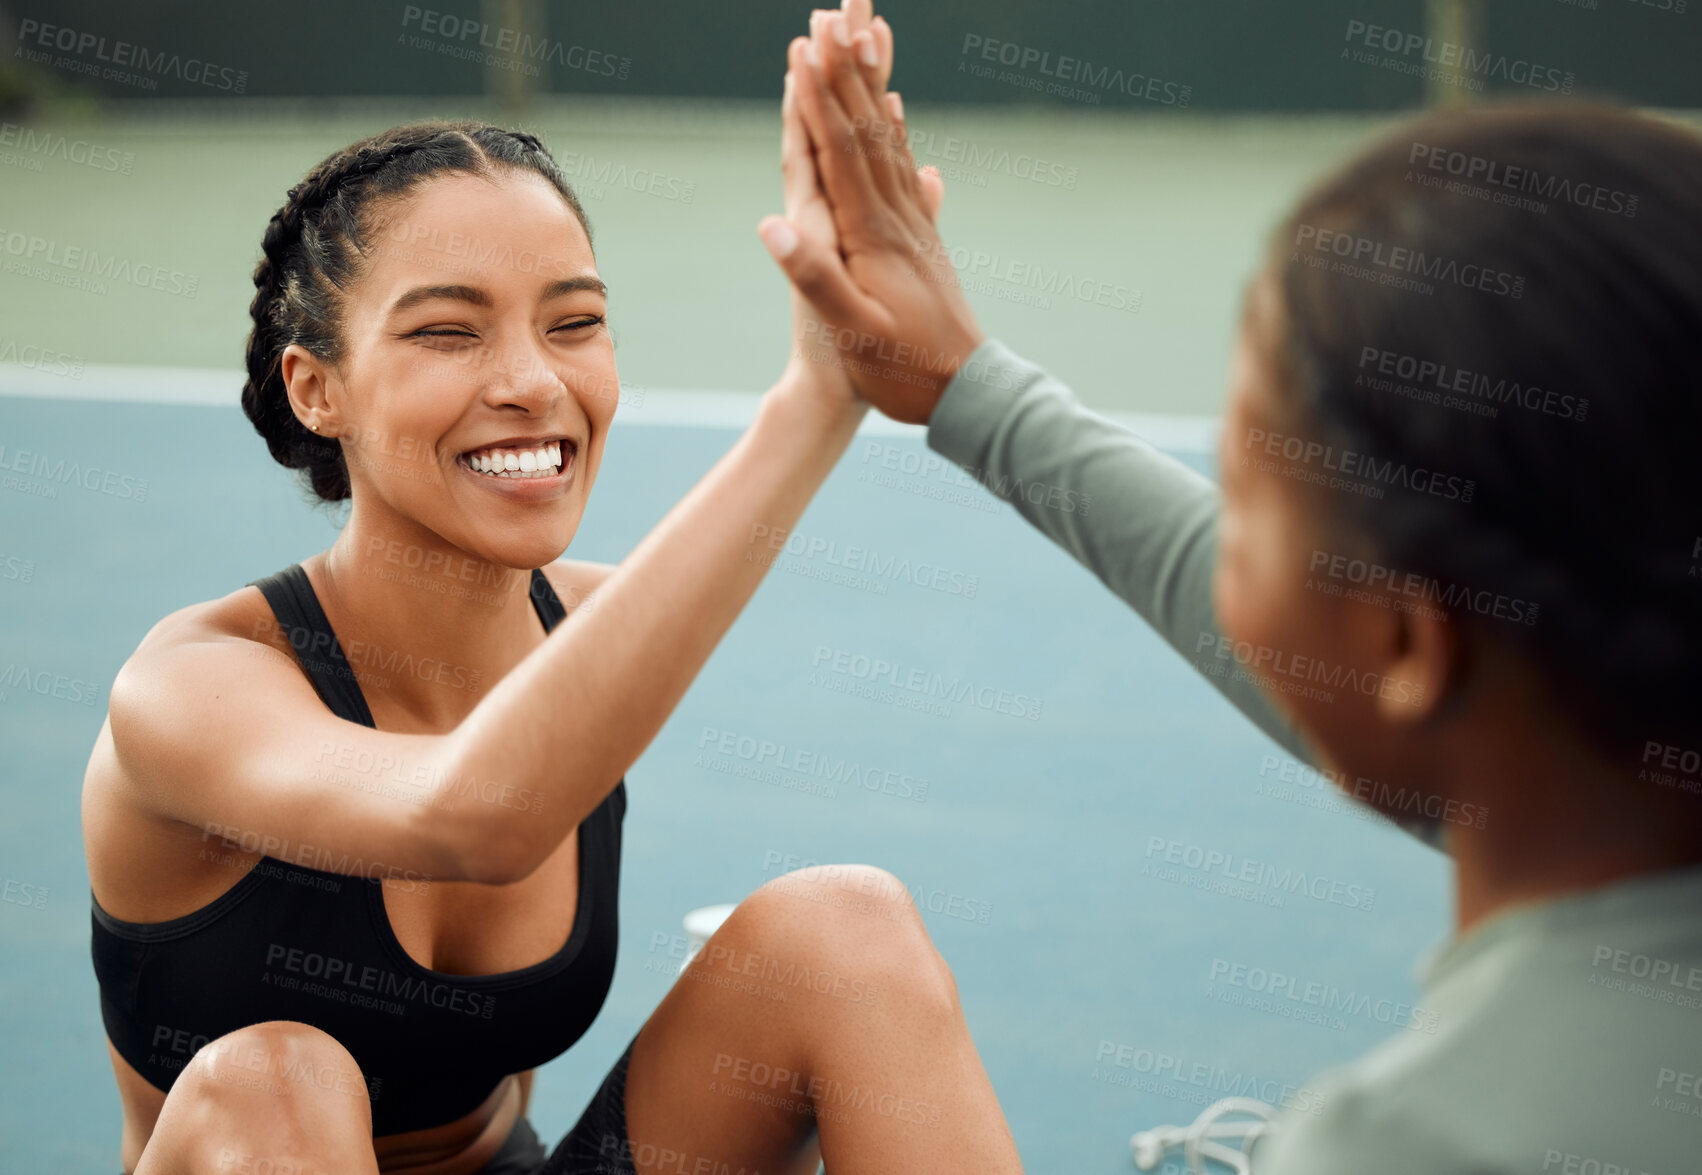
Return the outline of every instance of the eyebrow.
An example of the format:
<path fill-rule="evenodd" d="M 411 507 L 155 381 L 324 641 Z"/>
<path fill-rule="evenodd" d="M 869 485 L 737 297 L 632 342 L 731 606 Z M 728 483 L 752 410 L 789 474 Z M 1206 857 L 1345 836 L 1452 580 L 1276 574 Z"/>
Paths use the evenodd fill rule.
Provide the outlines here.
<path fill-rule="evenodd" d="M 483 308 L 490 308 L 494 302 L 487 292 L 477 287 L 458 284 L 415 287 L 402 295 L 391 305 L 390 314 L 394 315 L 426 302 L 437 300 L 459 301 Z M 589 275 L 554 281 L 544 288 L 540 300 L 546 300 L 566 294 L 585 291 L 590 291 L 606 297 L 608 288 L 600 279 Z"/>

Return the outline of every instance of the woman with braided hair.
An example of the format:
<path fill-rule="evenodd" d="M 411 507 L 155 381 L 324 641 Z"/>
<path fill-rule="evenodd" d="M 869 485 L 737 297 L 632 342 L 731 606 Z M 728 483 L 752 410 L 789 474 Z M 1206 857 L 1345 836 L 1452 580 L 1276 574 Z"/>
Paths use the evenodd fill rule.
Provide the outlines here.
<path fill-rule="evenodd" d="M 277 461 L 300 472 L 319 500 L 349 502 L 348 520 L 330 550 L 157 623 L 121 670 L 84 785 L 84 821 L 103 1021 L 124 1107 L 123 1168 L 134 1175 L 203 1173 L 813 1172 L 824 1155 L 836 1171 L 1019 1171 L 1014 1147 L 963 1018 L 954 983 L 900 882 L 872 866 L 817 867 L 771 881 L 737 907 L 618 1059 L 575 1127 L 548 1157 L 526 1118 L 532 1070 L 578 1041 L 601 1007 L 613 976 L 625 771 L 648 744 L 759 583 L 766 561 L 745 558 L 757 527 L 790 528 L 847 445 L 865 410 L 841 370 L 792 359 L 741 439 L 619 567 L 562 561 L 596 478 L 618 395 L 604 286 L 581 205 L 537 138 L 467 121 L 398 126 L 329 156 L 293 189 L 263 235 L 242 405 Z M 781 118 L 786 207 L 793 221 L 832 240 L 808 146 L 788 97 Z M 432 671 L 376 675 L 399 655 Z M 795 338 L 812 323 L 793 297 Z"/>

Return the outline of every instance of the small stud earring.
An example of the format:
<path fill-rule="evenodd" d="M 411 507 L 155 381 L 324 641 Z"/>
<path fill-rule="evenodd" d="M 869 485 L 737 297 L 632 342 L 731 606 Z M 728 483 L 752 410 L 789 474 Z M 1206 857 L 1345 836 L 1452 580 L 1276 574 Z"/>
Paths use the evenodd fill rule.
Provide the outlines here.
<path fill-rule="evenodd" d="M 315 423 L 310 423 L 309 426 L 311 430 L 317 432 L 319 426 Z"/>

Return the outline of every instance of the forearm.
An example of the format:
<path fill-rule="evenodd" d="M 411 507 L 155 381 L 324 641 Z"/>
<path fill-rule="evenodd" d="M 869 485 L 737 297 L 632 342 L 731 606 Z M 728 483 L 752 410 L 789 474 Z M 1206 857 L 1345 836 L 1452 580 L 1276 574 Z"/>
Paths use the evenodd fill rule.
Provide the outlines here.
<path fill-rule="evenodd" d="M 844 450 L 864 412 L 788 379 L 765 395 L 753 425 L 602 584 L 593 607 L 569 618 L 486 696 L 451 736 L 457 766 L 542 795 L 539 812 L 488 805 L 464 805 L 453 817 L 469 816 L 470 871 L 504 879 L 528 874 L 605 797 L 653 738 L 758 586 L 767 568 L 766 546 L 752 541 L 756 528 L 791 529 Z"/>
<path fill-rule="evenodd" d="M 931 448 L 958 463 L 1096 575 L 1267 734 L 1304 763 L 1313 758 L 1309 749 L 1252 682 L 1210 673 L 1219 631 L 1211 600 L 1219 500 L 1216 484 L 1138 437 L 1084 408 L 1064 384 L 991 339 L 978 347 L 946 389 L 931 417 L 927 440 Z"/>

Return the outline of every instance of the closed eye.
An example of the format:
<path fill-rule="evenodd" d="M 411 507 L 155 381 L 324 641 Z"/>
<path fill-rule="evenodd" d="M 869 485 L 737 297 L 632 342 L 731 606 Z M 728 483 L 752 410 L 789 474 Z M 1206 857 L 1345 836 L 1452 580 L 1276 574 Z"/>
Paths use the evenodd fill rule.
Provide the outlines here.
<path fill-rule="evenodd" d="M 600 325 L 606 321 L 605 316 L 597 315 L 562 324 L 552 330 L 579 330 Z"/>

